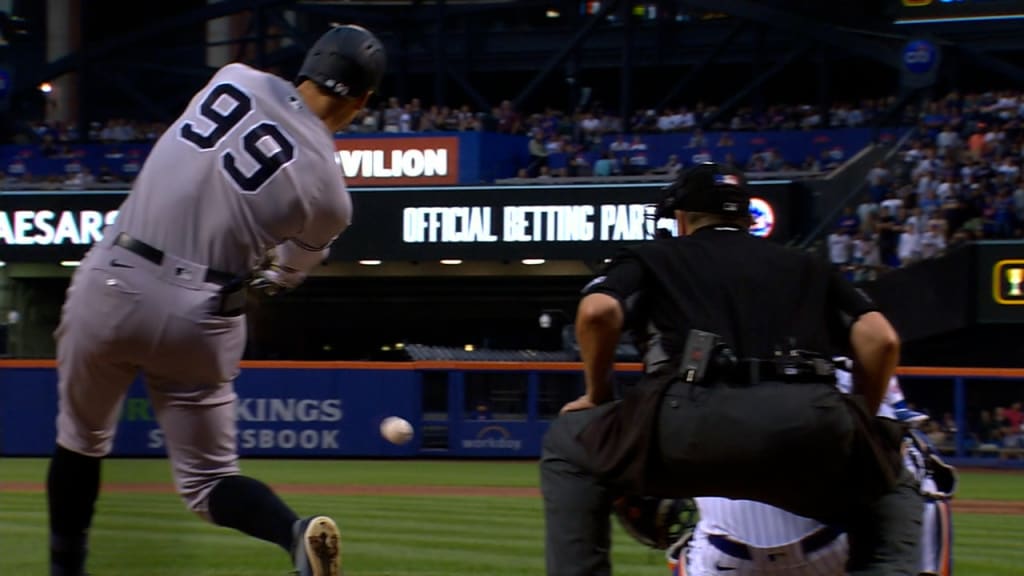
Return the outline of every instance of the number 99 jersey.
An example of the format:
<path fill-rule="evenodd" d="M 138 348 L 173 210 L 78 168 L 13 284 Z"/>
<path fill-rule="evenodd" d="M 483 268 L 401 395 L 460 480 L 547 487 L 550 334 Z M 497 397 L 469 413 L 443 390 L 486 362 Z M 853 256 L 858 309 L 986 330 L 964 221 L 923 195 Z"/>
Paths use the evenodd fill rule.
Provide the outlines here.
<path fill-rule="evenodd" d="M 205 87 L 196 94 L 181 117 L 156 142 L 108 234 L 124 232 L 179 257 L 242 276 L 259 262 L 268 249 L 289 239 L 312 251 L 326 248 L 351 222 L 351 202 L 335 157 L 333 136 L 319 118 L 309 111 L 293 85 L 283 79 L 237 63 L 222 67 Z"/>

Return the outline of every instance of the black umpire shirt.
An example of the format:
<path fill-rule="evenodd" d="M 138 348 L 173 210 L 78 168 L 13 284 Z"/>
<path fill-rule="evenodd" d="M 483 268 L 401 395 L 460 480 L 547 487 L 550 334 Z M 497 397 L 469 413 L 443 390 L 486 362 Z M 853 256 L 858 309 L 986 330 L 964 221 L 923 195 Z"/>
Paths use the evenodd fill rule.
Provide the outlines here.
<path fill-rule="evenodd" d="M 646 350 L 652 337 L 660 333 L 662 349 L 670 358 L 678 357 L 690 328 L 716 333 L 742 358 L 770 358 L 777 347 L 802 349 L 830 355 L 849 353 L 849 329 L 854 320 L 877 306 L 863 293 L 832 270 L 827 263 L 809 254 L 790 249 L 727 225 L 700 228 L 688 237 L 660 239 L 626 248 L 583 290 L 584 294 L 605 293 L 619 300 L 626 314 L 626 329 L 632 331 L 641 350 Z"/>

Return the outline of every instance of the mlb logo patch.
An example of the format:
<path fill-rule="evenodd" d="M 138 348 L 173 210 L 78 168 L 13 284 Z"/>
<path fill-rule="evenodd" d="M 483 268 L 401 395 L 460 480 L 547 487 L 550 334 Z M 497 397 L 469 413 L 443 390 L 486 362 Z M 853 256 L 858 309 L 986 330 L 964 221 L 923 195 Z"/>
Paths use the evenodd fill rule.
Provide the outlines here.
<path fill-rule="evenodd" d="M 714 176 L 715 184 L 720 185 L 724 185 L 741 186 L 740 180 L 738 176 L 733 174 L 718 174 Z"/>

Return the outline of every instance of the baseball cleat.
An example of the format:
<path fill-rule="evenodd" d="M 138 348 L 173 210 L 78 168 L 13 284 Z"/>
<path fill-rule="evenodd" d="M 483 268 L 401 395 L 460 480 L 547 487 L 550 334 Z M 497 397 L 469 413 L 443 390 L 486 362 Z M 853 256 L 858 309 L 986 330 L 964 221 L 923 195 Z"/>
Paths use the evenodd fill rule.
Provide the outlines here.
<path fill-rule="evenodd" d="M 293 528 L 294 540 L 293 556 L 295 568 L 295 574 L 299 576 L 341 576 L 340 534 L 337 525 L 329 516 L 317 516 L 298 520 Z"/>
<path fill-rule="evenodd" d="M 901 409 L 896 409 L 894 412 L 895 419 L 899 421 L 913 426 L 918 425 L 926 421 L 930 418 L 927 414 L 913 410 L 903 408 Z"/>

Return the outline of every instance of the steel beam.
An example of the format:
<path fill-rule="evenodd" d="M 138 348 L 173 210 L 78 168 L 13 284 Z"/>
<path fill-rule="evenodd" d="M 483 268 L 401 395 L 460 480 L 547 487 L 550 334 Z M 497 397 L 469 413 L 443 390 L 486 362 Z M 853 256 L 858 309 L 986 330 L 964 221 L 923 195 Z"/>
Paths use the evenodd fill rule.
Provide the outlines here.
<path fill-rule="evenodd" d="M 632 77 L 634 48 L 633 44 L 635 25 L 635 19 L 631 12 L 631 2 L 621 2 L 620 7 L 620 13 L 623 19 L 623 37 L 622 60 L 620 75 L 620 117 L 623 123 L 623 127 L 626 132 L 631 132 L 628 119 L 632 117 Z"/>
<path fill-rule="evenodd" d="M 31 89 L 40 83 L 80 69 L 87 63 L 93 63 L 113 54 L 130 50 L 134 45 L 144 43 L 149 39 L 175 29 L 195 23 L 230 15 L 239 12 L 288 2 L 288 0 L 224 0 L 226 1 L 208 5 L 181 15 L 165 19 L 154 20 L 151 24 L 112 38 L 94 47 L 81 49 L 48 64 L 33 75 L 21 86 Z"/>
<path fill-rule="evenodd" d="M 658 104 L 656 110 L 661 111 L 698 77 L 709 65 L 713 64 L 732 43 L 735 39 L 747 26 L 745 22 L 740 21 L 732 28 L 722 40 L 718 42 L 712 50 L 673 85 Z"/>
<path fill-rule="evenodd" d="M 955 47 L 977 65 L 990 71 L 1004 76 L 1012 81 L 1019 87 L 1024 85 L 1024 69 L 1018 66 L 978 49 L 973 46 L 966 44 L 960 44 Z"/>
<path fill-rule="evenodd" d="M 617 5 L 619 0 L 610 0 L 602 5 L 598 12 L 591 17 L 574 35 L 559 52 L 552 56 L 516 97 L 513 102 L 516 109 L 521 108 L 522 105 L 555 69 L 562 64 L 569 55 L 588 39 L 594 30 Z"/>
<path fill-rule="evenodd" d="M 767 5 L 749 0 L 681 0 L 688 5 L 713 12 L 723 12 L 738 18 L 761 23 L 794 36 L 813 40 L 849 53 L 870 59 L 892 68 L 899 69 L 901 65 L 898 52 L 884 43 L 866 38 L 854 32 L 845 30 L 816 19 L 774 8 Z"/>
<path fill-rule="evenodd" d="M 808 45 L 802 45 L 792 50 L 774 64 L 756 77 L 742 89 L 721 105 L 715 113 L 705 118 L 701 123 L 701 128 L 705 129 L 735 107 L 754 91 L 780 72 L 795 60 L 810 50 Z"/>

